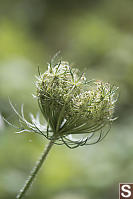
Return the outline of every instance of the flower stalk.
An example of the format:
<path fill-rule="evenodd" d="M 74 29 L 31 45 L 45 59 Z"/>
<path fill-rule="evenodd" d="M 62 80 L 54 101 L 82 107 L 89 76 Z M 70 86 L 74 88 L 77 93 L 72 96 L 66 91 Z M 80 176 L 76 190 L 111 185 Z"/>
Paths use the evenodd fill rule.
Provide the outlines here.
<path fill-rule="evenodd" d="M 23 187 L 19 192 L 16 198 L 19 199 L 23 198 L 32 184 L 38 173 L 40 169 L 47 157 L 53 145 L 56 138 L 53 138 L 53 140 L 52 138 L 50 142 L 49 140 L 49 143 L 44 150 L 41 156 L 38 161 L 37 161 L 35 166 L 31 172 L 30 176 L 28 178 L 25 183 Z"/>

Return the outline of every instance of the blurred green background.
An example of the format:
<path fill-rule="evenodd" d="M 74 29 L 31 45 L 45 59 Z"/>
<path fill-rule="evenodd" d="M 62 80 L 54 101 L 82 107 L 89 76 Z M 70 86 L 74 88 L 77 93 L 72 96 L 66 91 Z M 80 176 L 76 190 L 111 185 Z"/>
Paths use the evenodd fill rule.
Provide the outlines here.
<path fill-rule="evenodd" d="M 13 123 L 17 123 L 17 119 L 9 104 L 8 97 L 10 98 L 17 109 L 24 103 L 25 114 L 28 118 L 29 112 L 36 113 L 39 111 L 36 100 L 32 98 L 32 93 L 35 93 L 35 75 L 37 75 L 37 67 L 39 64 L 41 72 L 45 71 L 48 63 L 53 55 L 60 49 L 63 59 L 72 63 L 82 71 L 86 72 L 88 79 L 101 79 L 112 82 L 120 86 L 120 96 L 115 115 L 120 117 L 115 121 L 109 134 L 104 141 L 96 145 L 83 147 L 73 150 L 68 149 L 64 146 L 54 146 L 46 162 L 46 164 L 41 170 L 26 198 L 31 199 L 112 199 L 118 198 L 118 183 L 123 182 L 133 182 L 133 78 L 133 1 L 129 0 L 86 0 L 82 1 L 48 0 L 20 0 L 4 1 L 0 0 L 0 114 Z M 35 162 L 42 151 L 47 141 L 38 135 L 26 133 L 20 135 L 16 134 L 14 129 L 4 123 L 0 115 L 0 199 L 14 199 L 16 194 L 23 184 Z"/>

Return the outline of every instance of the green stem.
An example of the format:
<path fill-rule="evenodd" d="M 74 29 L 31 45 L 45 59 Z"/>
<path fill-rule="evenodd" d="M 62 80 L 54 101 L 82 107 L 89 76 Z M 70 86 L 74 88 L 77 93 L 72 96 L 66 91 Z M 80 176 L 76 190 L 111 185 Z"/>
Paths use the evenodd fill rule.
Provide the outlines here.
<path fill-rule="evenodd" d="M 30 176 L 29 176 L 24 185 L 22 189 L 21 189 L 16 197 L 18 199 L 19 199 L 23 198 L 33 182 L 33 181 L 37 175 L 39 170 L 41 167 L 44 161 L 45 161 L 48 154 L 54 143 L 55 139 L 55 138 L 51 140 L 43 152 L 39 160 L 37 161 L 35 166 L 31 172 Z"/>

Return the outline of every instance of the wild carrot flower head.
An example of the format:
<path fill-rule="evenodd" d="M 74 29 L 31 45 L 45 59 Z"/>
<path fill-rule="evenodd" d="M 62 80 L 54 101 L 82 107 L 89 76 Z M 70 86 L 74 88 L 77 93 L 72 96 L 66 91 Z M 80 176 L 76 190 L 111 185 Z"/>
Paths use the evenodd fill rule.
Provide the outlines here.
<path fill-rule="evenodd" d="M 110 125 L 113 120 L 113 115 L 116 101 L 118 96 L 116 92 L 118 88 L 102 81 L 94 81 L 96 80 L 87 81 L 84 74 L 80 75 L 78 70 L 70 67 L 69 63 L 61 61 L 52 67 L 49 63 L 48 70 L 44 73 L 40 75 L 36 83 L 37 91 L 37 96 L 40 108 L 43 115 L 47 122 L 52 134 L 51 136 L 56 136 L 58 140 L 64 143 L 69 146 L 76 146 L 85 144 L 98 132 L 100 132 L 99 136 L 96 142 L 100 141 L 105 135 L 103 135 L 103 128 L 108 125 Z M 87 136 L 79 140 L 71 138 L 72 136 L 78 134 L 82 135 L 87 134 Z"/>
<path fill-rule="evenodd" d="M 18 133 L 25 132 L 25 131 L 38 133 L 44 136 L 50 140 L 54 138 L 56 144 L 66 144 L 69 148 L 73 148 L 84 145 L 88 145 L 96 143 L 102 140 L 107 134 L 109 132 L 110 126 L 113 120 L 113 114 L 115 109 L 115 105 L 118 97 L 118 87 L 104 82 L 99 80 L 97 81 L 93 80 L 87 81 L 87 80 L 84 74 L 80 74 L 79 70 L 71 67 L 68 62 L 61 61 L 53 65 L 49 64 L 47 71 L 42 74 L 39 73 L 39 77 L 37 77 L 36 86 L 37 91 L 36 96 L 41 111 L 44 117 L 46 122 L 45 124 L 41 124 L 38 115 L 36 119 L 31 113 L 31 122 L 27 121 L 24 116 L 23 105 L 21 109 L 21 114 L 18 113 L 11 103 L 11 105 L 14 110 L 18 116 L 20 123 L 20 127 L 15 127 L 18 129 Z"/>

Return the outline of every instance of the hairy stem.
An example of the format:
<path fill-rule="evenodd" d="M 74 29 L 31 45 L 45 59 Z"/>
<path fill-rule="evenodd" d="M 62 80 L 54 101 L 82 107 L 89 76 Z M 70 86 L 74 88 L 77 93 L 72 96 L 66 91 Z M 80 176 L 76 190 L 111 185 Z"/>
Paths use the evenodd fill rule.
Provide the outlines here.
<path fill-rule="evenodd" d="M 30 176 L 29 176 L 21 190 L 19 192 L 17 196 L 15 197 L 18 199 L 19 199 L 23 198 L 33 182 L 38 173 L 39 170 L 46 159 L 47 156 L 54 143 L 55 139 L 56 138 L 52 139 L 44 150 L 41 156 L 38 161 L 37 161 L 35 166 L 32 170 Z"/>

